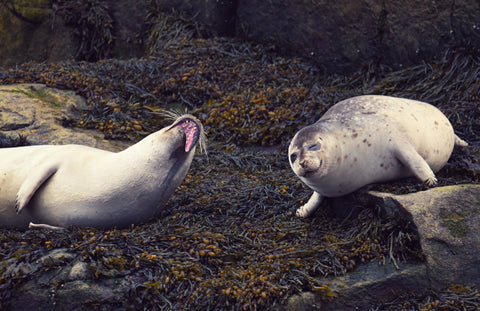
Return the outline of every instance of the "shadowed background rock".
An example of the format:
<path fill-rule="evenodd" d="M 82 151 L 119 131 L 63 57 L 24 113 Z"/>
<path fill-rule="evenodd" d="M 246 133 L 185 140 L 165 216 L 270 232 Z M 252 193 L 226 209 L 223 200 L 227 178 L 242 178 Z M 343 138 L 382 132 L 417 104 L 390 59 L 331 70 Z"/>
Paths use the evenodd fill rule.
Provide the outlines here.
<path fill-rule="evenodd" d="M 263 44 L 276 51 L 309 59 L 321 69 L 330 72 L 355 71 L 373 62 L 398 67 L 413 65 L 439 57 L 446 49 L 460 45 L 469 44 L 478 49 L 480 45 L 480 3 L 475 0 L 399 1 L 366 0 L 358 1 L 341 0 L 334 3 L 326 1 L 306 1 L 218 0 L 197 1 L 179 0 L 133 1 L 129 0 L 111 1 L 40 0 L 34 1 L 2 0 L 0 4 L 0 38 L 3 43 L 0 49 L 0 65 L 6 66 L 30 60 L 45 61 L 57 61 L 71 58 L 91 60 L 108 57 L 125 58 L 143 55 L 149 18 L 157 12 L 179 12 L 202 25 L 204 36 L 234 36 Z"/>

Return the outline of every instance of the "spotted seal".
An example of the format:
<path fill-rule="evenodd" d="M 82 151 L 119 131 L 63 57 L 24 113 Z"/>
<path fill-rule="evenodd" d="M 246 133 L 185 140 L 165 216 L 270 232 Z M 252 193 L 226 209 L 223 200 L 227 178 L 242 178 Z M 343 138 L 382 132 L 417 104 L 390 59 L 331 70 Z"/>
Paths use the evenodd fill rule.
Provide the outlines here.
<path fill-rule="evenodd" d="M 186 114 L 177 118 L 171 125 L 151 134 L 123 151 L 116 153 L 80 145 L 41 145 L 0 149 L 0 226 L 7 227 L 27 228 L 31 222 L 33 226 L 52 228 L 72 226 L 86 226 L 106 228 L 113 227 L 126 227 L 133 224 L 140 224 L 155 218 L 166 202 L 185 177 L 194 155 L 197 143 L 203 141 L 203 127 L 200 121 L 192 115 Z"/>
<path fill-rule="evenodd" d="M 350 98 L 335 104 L 315 123 L 300 130 L 291 141 L 288 152 L 290 165 L 295 174 L 315 192 L 307 202 L 295 212 L 300 217 L 308 217 L 318 206 L 324 197 L 336 197 L 348 194 L 368 184 L 389 181 L 411 176 L 415 176 L 429 186 L 438 183 L 434 173 L 441 169 L 447 162 L 455 145 L 460 146 L 469 145 L 456 135 L 448 119 L 438 108 L 426 103 L 409 99 L 372 95 L 367 95 Z"/>

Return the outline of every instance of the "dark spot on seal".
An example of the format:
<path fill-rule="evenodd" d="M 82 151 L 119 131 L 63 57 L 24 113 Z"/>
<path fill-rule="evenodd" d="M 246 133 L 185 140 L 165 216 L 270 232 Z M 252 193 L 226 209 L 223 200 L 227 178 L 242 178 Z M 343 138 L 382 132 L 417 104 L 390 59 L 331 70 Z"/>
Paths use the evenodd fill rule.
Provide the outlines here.
<path fill-rule="evenodd" d="M 338 157 L 337 159 L 337 163 L 340 163 L 341 161 L 341 157 Z"/>
<path fill-rule="evenodd" d="M 417 122 L 418 120 L 414 114 L 411 114 L 412 118 L 413 117 Z"/>
<path fill-rule="evenodd" d="M 356 138 L 358 135 L 358 133 L 355 133 L 351 135 L 352 138 Z"/>
<path fill-rule="evenodd" d="M 380 167 L 384 167 L 384 163 L 382 163 L 381 162 Z"/>
<path fill-rule="evenodd" d="M 346 155 L 345 154 L 344 159 L 347 159 L 348 157 L 348 155 Z"/>
<path fill-rule="evenodd" d="M 357 162 L 357 158 L 355 156 L 353 161 L 354 163 Z"/>
<path fill-rule="evenodd" d="M 364 139 L 363 142 L 367 144 L 368 148 L 369 146 L 370 148 L 371 144 L 367 139 Z"/>

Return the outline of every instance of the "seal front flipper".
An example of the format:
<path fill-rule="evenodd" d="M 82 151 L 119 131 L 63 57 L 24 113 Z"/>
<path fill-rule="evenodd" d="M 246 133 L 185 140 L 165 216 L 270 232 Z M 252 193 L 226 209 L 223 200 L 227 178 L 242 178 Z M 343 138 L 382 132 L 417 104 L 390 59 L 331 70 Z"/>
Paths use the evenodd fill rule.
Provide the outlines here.
<path fill-rule="evenodd" d="M 395 155 L 398 160 L 406 167 L 419 179 L 424 182 L 429 186 L 437 185 L 437 180 L 434 173 L 428 164 L 425 160 L 412 146 L 407 144 L 403 144 L 401 148 L 399 146 L 395 151 Z"/>
<path fill-rule="evenodd" d="M 28 204 L 35 193 L 45 181 L 47 181 L 58 169 L 58 164 L 53 164 L 48 165 L 43 165 L 36 168 L 29 174 L 20 187 L 18 192 L 16 196 L 16 210 L 17 214 L 20 214 L 24 207 Z"/>
<path fill-rule="evenodd" d="M 300 207 L 296 212 L 296 216 L 304 218 L 309 217 L 317 208 L 323 200 L 323 196 L 318 193 L 319 192 L 314 192 L 310 198 L 307 203 Z"/>

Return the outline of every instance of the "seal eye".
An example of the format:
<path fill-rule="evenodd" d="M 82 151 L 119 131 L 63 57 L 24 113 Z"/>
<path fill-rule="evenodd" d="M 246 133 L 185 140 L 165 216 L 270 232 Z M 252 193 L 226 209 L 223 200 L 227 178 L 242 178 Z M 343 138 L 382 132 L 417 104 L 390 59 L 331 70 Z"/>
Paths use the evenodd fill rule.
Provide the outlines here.
<path fill-rule="evenodd" d="M 315 143 L 313 144 L 307 145 L 306 148 L 308 151 L 316 151 L 320 150 L 321 144 L 319 143 Z"/>
<path fill-rule="evenodd" d="M 291 163 L 294 163 L 296 161 L 297 157 L 297 153 L 293 153 L 290 155 L 290 159 Z"/>

